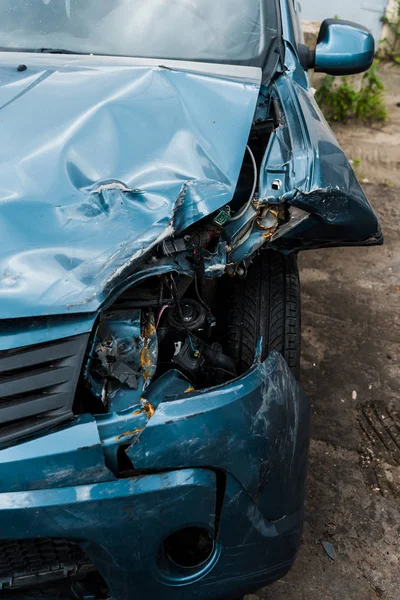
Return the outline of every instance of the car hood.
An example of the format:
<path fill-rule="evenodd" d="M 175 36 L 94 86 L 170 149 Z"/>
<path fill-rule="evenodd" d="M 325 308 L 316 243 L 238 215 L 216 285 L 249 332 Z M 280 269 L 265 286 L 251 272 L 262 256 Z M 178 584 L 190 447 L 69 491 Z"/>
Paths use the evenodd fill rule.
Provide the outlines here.
<path fill-rule="evenodd" d="M 2 319 L 97 311 L 115 280 L 122 277 L 154 245 L 216 210 L 231 200 L 237 183 L 261 85 L 261 70 L 255 68 L 139 59 L 2 53 L 0 60 L 0 134 L 3 141 L 0 151 L 0 311 Z"/>

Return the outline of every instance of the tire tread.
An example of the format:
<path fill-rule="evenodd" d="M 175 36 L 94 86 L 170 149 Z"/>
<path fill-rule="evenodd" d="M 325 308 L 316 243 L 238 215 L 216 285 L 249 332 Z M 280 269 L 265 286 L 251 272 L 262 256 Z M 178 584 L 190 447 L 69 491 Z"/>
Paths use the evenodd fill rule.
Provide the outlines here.
<path fill-rule="evenodd" d="M 259 337 L 263 335 L 263 359 L 273 350 L 281 352 L 295 376 L 299 376 L 301 334 L 300 297 L 300 283 L 296 256 L 286 256 L 280 253 L 271 251 L 262 251 L 249 268 L 247 277 L 243 279 L 235 279 L 232 286 L 229 303 L 227 337 L 226 345 L 228 353 L 237 363 L 240 373 L 252 366 Z"/>

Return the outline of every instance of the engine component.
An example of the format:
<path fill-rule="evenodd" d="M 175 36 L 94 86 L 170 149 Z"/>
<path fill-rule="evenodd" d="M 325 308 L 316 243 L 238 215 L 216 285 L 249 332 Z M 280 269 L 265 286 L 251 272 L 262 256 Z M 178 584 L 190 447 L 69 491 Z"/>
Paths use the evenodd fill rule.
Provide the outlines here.
<path fill-rule="evenodd" d="M 204 359 L 198 347 L 194 345 L 192 339 L 188 337 L 184 342 L 175 342 L 175 352 L 172 360 L 185 371 L 193 373 L 200 369 L 204 364 Z"/>
<path fill-rule="evenodd" d="M 104 315 L 97 329 L 89 361 L 86 370 L 86 377 L 90 384 L 94 395 L 101 399 L 105 408 L 117 412 L 137 403 L 153 377 L 157 368 L 158 348 L 158 342 L 155 326 L 154 315 L 151 310 L 147 314 L 140 310 L 136 309 L 127 311 L 110 311 Z"/>
<path fill-rule="evenodd" d="M 187 250 L 187 245 L 185 239 L 181 238 L 172 238 L 163 242 L 162 246 L 163 252 L 165 256 L 174 256 L 178 254 Z"/>
<path fill-rule="evenodd" d="M 193 299 L 189 299 L 181 302 L 168 311 L 167 321 L 171 328 L 181 331 L 196 331 L 200 329 L 205 325 L 207 318 L 206 310 L 199 302 Z"/>
<path fill-rule="evenodd" d="M 214 342 L 211 347 L 203 343 L 202 349 L 202 353 L 206 363 L 210 367 L 214 369 L 223 371 L 232 376 L 236 376 L 236 369 L 234 361 L 229 357 L 222 352 L 222 346 L 218 342 Z"/>
<path fill-rule="evenodd" d="M 237 376 L 234 361 L 224 354 L 223 354 L 221 345 L 215 341 L 211 347 L 196 337 L 188 335 L 184 342 L 175 342 L 175 353 L 172 360 L 184 370 L 192 374 L 201 371 L 205 373 L 209 370 L 223 372 L 233 377 Z"/>

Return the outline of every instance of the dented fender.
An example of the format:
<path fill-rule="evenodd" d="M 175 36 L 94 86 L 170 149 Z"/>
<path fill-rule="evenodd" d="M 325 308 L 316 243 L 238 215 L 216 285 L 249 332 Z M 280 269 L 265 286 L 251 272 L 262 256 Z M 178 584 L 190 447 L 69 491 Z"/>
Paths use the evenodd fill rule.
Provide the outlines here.
<path fill-rule="evenodd" d="M 273 351 L 264 363 L 258 363 L 245 375 L 225 385 L 176 397 L 172 396 L 166 397 L 127 452 L 136 468 L 144 472 L 192 467 L 208 467 L 232 475 L 252 498 L 264 516 L 271 519 L 296 512 L 303 501 L 309 436 L 310 403 L 281 355 Z"/>
<path fill-rule="evenodd" d="M 274 249 L 291 251 L 329 246 L 364 245 L 382 245 L 383 239 L 378 219 L 357 179 L 353 170 L 315 100 L 312 91 L 299 84 L 289 71 L 276 79 L 272 91 L 275 100 L 278 104 L 281 118 L 278 128 L 272 133 L 263 162 L 260 177 L 260 198 L 266 198 L 273 205 L 285 205 L 305 212 L 306 218 L 283 234 L 271 239 L 271 245 Z M 280 185 L 279 189 L 273 190 L 273 183 L 278 178 Z"/>

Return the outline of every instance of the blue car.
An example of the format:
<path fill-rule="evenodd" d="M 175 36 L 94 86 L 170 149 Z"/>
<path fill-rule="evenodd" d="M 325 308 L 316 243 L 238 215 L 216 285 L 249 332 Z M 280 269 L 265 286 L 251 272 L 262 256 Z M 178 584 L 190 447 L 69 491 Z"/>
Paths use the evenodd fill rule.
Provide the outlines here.
<path fill-rule="evenodd" d="M 283 576 L 294 562 L 302 532 L 311 404 L 299 385 L 300 332 L 300 286 L 296 259 L 300 250 L 351 245 L 365 246 L 382 244 L 379 222 L 312 95 L 307 70 L 341 75 L 366 71 L 374 60 L 374 39 L 363 27 L 335 19 L 323 21 L 315 51 L 304 45 L 295 2 L 289 0 L 2 0 L 0 7 L 0 529 L 0 599 L 151 600 L 229 599 L 241 597 Z"/>

